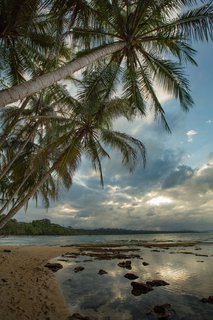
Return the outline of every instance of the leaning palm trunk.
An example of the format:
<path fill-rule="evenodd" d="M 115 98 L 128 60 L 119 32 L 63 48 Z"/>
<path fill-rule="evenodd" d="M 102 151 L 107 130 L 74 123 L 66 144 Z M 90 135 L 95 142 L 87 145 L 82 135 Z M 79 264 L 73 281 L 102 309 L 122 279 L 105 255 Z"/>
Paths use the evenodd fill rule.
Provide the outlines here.
<path fill-rule="evenodd" d="M 107 45 L 83 56 L 77 59 L 54 71 L 49 72 L 29 81 L 15 86 L 9 89 L 0 92 L 0 108 L 4 108 L 3 107 L 18 100 L 22 100 L 22 99 L 31 95 L 41 90 L 46 88 L 60 80 L 65 79 L 73 73 L 87 66 L 101 58 L 118 51 L 123 49 L 127 43 L 124 42 L 115 42 L 115 43 Z"/>
<path fill-rule="evenodd" d="M 26 205 L 29 200 L 48 179 L 55 169 L 57 168 L 58 162 L 55 162 L 51 168 L 49 170 L 43 177 L 33 188 L 33 189 L 26 194 L 23 199 L 20 200 L 18 204 L 17 205 L 17 201 L 14 205 L 7 214 L 7 215 L 3 217 L 0 221 L 0 229 L 3 228 L 8 221 L 13 218 L 13 217 L 20 209 Z"/>

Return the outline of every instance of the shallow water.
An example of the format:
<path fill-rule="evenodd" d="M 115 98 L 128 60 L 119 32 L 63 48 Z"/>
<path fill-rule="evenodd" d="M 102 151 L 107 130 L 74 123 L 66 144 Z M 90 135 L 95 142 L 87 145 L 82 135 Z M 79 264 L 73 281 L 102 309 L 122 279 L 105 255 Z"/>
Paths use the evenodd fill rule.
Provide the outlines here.
<path fill-rule="evenodd" d="M 63 291 L 67 302 L 69 304 L 71 313 L 79 313 L 85 316 L 89 316 L 93 319 L 104 320 L 125 320 L 158 319 L 157 315 L 153 312 L 153 306 L 167 303 L 171 304 L 170 315 L 169 319 L 194 320 L 213 320 L 213 305 L 207 304 L 203 304 L 199 299 L 213 295 L 213 282 L 212 278 L 213 262 L 212 252 L 213 245 L 205 245 L 199 246 L 201 250 L 195 250 L 198 246 L 190 247 L 177 247 L 166 250 L 159 248 L 160 252 L 152 252 L 153 248 L 148 248 L 140 247 L 140 252 L 132 252 L 140 255 L 140 258 L 131 259 L 132 263 L 132 271 L 119 267 L 117 264 L 122 261 L 117 259 L 107 260 L 98 260 L 85 256 L 79 256 L 63 263 L 64 269 L 57 272 L 56 276 L 61 285 Z M 139 276 L 138 282 L 146 282 L 147 280 L 160 279 L 167 281 L 170 285 L 163 287 L 155 287 L 153 291 L 135 297 L 131 292 L 131 280 L 126 279 L 124 276 L 128 271 Z M 75 274 L 74 269 L 77 266 L 82 266 L 86 269 Z M 103 269 L 109 273 L 102 275 L 98 274 L 99 269 Z M 208 254 L 208 257 L 198 256 L 194 254 Z M 142 266 L 144 261 L 148 262 L 149 266 Z M 192 252 L 191 254 L 177 253 L 179 252 Z M 88 259 L 93 261 L 83 262 Z"/>
<path fill-rule="evenodd" d="M 165 242 L 188 241 L 192 241 L 213 242 L 213 232 L 206 232 L 202 233 L 186 233 L 154 234 L 140 234 L 118 235 L 91 235 L 69 236 L 10 236 L 4 237 L 0 236 L 0 245 L 54 245 L 71 245 L 85 243 L 92 243 L 101 242 L 106 243 L 118 241 L 118 242 L 125 241 L 146 241 Z"/>
<path fill-rule="evenodd" d="M 93 319 L 104 320 L 151 320 L 158 319 L 156 315 L 153 311 L 153 306 L 167 303 L 171 304 L 170 317 L 171 320 L 213 320 L 213 305 L 207 304 L 203 304 L 199 299 L 213 295 L 213 281 L 212 277 L 213 263 L 213 245 L 209 243 L 213 241 L 213 232 L 209 233 L 159 234 L 122 235 L 78 236 L 20 236 L 0 237 L 0 245 L 70 245 L 90 243 L 94 244 L 98 243 L 122 243 L 133 247 L 133 241 L 152 242 L 156 243 L 161 242 L 165 243 L 199 241 L 204 242 L 193 247 L 176 247 L 166 250 L 161 248 L 157 248 L 161 252 L 152 252 L 153 249 L 141 247 L 139 253 L 142 259 L 132 259 L 132 271 L 121 268 L 117 265 L 121 260 L 116 259 L 110 260 L 97 260 L 86 256 L 79 256 L 66 262 L 61 262 L 65 267 L 56 273 L 56 277 L 60 283 L 67 302 L 70 307 L 71 314 L 77 312 L 85 316 L 89 316 Z M 151 292 L 137 296 L 132 295 L 131 281 L 123 277 L 126 272 L 132 272 L 139 276 L 138 282 L 156 279 L 162 279 L 170 283 L 170 286 L 161 287 L 157 287 Z M 74 268 L 81 265 L 86 268 L 81 272 L 75 273 Z M 98 274 L 99 269 L 104 269 L 109 273 L 102 276 Z M 208 257 L 196 256 L 194 254 L 208 254 Z M 143 261 L 149 262 L 149 266 L 142 266 Z M 177 253 L 182 251 L 195 253 L 189 254 Z M 200 246 L 203 250 L 194 250 Z M 93 260 L 89 262 L 82 262 L 89 259 Z"/>

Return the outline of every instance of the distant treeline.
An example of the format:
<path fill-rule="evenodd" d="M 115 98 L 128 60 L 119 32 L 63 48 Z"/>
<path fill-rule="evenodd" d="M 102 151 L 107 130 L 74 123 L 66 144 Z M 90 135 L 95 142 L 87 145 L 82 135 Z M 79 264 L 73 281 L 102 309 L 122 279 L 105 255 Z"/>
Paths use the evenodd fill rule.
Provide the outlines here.
<path fill-rule="evenodd" d="M 71 227 L 64 227 L 58 224 L 53 223 L 48 219 L 36 220 L 32 220 L 34 221 L 28 223 L 24 222 L 19 222 L 15 219 L 11 219 L 0 231 L 0 235 L 114 235 L 118 234 L 122 235 L 127 234 L 143 234 L 170 233 L 174 233 L 174 231 L 157 231 L 135 230 L 119 229 L 107 228 L 103 228 L 90 230 L 86 229 L 75 229 Z M 181 233 L 196 232 L 187 230 L 185 231 L 176 231 L 176 233 Z"/>

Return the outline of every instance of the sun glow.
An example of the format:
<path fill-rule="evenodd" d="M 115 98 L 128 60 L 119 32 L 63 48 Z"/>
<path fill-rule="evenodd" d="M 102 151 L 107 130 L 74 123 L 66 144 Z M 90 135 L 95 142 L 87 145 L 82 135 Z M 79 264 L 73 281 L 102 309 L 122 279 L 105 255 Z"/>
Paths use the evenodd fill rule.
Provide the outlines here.
<path fill-rule="evenodd" d="M 159 196 L 154 198 L 153 198 L 147 201 L 147 204 L 155 206 L 157 206 L 169 204 L 173 202 L 172 199 L 171 199 L 167 197 Z"/>

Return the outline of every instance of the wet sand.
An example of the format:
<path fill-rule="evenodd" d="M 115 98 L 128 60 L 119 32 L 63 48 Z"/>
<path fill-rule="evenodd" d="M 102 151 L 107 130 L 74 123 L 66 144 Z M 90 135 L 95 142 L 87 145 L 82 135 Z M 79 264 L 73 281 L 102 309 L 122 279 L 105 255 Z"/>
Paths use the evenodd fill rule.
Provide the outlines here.
<path fill-rule="evenodd" d="M 62 292 L 57 283 L 54 273 L 44 266 L 49 260 L 67 252 L 67 248 L 57 247 L 44 247 L 30 246 L 10 247 L 0 247 L 0 319 L 7 320 L 24 320 L 28 319 L 39 320 L 67 320 L 69 316 L 69 312 L 64 300 Z M 77 252 L 76 248 L 73 247 L 69 252 Z M 5 252 L 5 250 L 11 250 L 11 252 Z"/>

